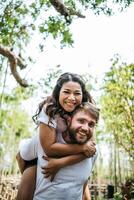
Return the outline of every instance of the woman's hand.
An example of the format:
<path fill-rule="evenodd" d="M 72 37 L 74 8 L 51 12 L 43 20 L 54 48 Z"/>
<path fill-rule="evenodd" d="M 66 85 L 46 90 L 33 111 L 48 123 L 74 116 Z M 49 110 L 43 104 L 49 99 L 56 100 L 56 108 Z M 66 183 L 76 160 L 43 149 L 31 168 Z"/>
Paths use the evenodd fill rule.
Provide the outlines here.
<path fill-rule="evenodd" d="M 83 146 L 83 151 L 84 155 L 88 157 L 92 157 L 96 152 L 95 142 L 91 140 L 91 141 L 86 142 Z"/>
<path fill-rule="evenodd" d="M 59 159 L 47 157 L 48 156 L 43 156 L 43 159 L 47 160 L 48 162 L 46 166 L 42 167 L 42 171 L 43 169 L 42 173 L 43 173 L 45 178 L 46 178 L 50 177 L 50 181 L 53 181 L 56 174 L 62 166 L 62 162 L 60 161 L 60 157 Z"/>

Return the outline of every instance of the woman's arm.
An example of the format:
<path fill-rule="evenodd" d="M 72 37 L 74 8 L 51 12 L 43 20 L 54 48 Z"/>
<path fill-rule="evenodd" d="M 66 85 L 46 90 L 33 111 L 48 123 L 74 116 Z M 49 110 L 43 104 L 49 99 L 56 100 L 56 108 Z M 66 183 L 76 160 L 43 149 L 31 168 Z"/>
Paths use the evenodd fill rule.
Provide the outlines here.
<path fill-rule="evenodd" d="M 82 154 L 77 154 L 79 155 L 72 155 L 56 159 L 57 158 L 52 158 L 44 156 L 43 158 L 48 161 L 47 166 L 46 164 L 43 168 L 42 166 L 42 172 L 45 176 L 46 178 L 49 177 L 50 177 L 51 181 L 53 180 L 57 172 L 62 168 L 66 166 L 75 164 L 85 159 L 86 157 L 86 156 Z"/>
<path fill-rule="evenodd" d="M 45 152 L 48 157 L 60 157 L 69 155 L 82 153 L 86 155 L 86 156 L 90 156 L 94 155 L 95 151 L 96 151 L 95 146 L 93 143 L 94 142 L 88 142 L 85 144 L 65 144 L 57 143 L 56 140 L 56 133 L 54 128 L 50 127 L 47 125 L 43 123 L 40 123 L 39 129 L 40 139 L 41 144 Z"/>

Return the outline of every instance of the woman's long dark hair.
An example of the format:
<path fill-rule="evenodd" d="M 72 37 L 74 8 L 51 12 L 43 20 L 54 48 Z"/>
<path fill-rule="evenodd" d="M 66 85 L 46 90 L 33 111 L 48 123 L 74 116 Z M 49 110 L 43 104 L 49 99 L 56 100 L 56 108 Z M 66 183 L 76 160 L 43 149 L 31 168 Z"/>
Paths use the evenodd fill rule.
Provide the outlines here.
<path fill-rule="evenodd" d="M 37 123 L 38 116 L 42 109 L 45 104 L 46 104 L 46 113 L 49 117 L 50 119 L 54 118 L 56 114 L 58 114 L 62 117 L 67 113 L 61 106 L 59 102 L 59 97 L 60 91 L 64 83 L 66 83 L 70 81 L 76 82 L 80 84 L 82 91 L 83 99 L 82 97 L 82 102 L 89 102 L 94 103 L 94 102 L 90 94 L 86 89 L 84 82 L 81 77 L 77 74 L 73 73 L 65 73 L 61 75 L 57 81 L 51 96 L 50 96 L 42 102 L 39 105 L 39 107 L 36 113 L 33 117 L 34 122 Z"/>

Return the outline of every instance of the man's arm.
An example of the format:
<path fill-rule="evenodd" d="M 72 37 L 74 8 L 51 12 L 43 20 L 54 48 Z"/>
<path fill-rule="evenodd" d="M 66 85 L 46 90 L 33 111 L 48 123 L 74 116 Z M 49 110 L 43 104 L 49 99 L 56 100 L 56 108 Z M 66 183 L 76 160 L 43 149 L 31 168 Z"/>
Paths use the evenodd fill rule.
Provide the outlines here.
<path fill-rule="evenodd" d="M 91 200 L 91 196 L 88 185 L 88 181 L 84 184 L 83 191 L 83 196 L 82 200 Z"/>

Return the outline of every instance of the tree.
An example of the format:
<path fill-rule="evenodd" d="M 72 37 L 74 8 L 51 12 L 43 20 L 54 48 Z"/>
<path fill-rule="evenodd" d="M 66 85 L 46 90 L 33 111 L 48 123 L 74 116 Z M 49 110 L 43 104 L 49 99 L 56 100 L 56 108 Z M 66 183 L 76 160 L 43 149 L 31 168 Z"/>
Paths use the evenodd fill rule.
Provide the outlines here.
<path fill-rule="evenodd" d="M 3 96 L 3 102 L 2 106 L 0 110 L 0 161 L 1 165 L 0 168 L 2 169 L 6 169 L 7 167 L 7 171 L 11 170 L 12 168 L 12 173 L 15 172 L 16 168 L 15 156 L 18 150 L 18 144 L 21 138 L 27 137 L 33 134 L 33 127 L 32 121 L 30 117 L 24 108 L 24 105 L 22 108 L 21 103 L 21 101 L 24 100 L 28 99 L 31 95 L 29 92 L 29 88 L 25 89 L 20 86 L 14 89 L 13 89 L 11 94 L 7 94 L 9 93 L 7 91 Z"/>
<path fill-rule="evenodd" d="M 86 17 L 82 14 L 83 10 L 87 9 L 93 10 L 95 14 L 103 13 L 108 15 L 112 14 L 113 10 L 112 9 L 114 4 L 119 6 L 119 9 L 122 10 L 127 7 L 133 2 L 131 0 L 127 0 L 113 1 L 113 5 L 110 7 L 107 0 L 98 0 L 94 1 L 84 0 L 77 1 L 71 0 L 66 0 L 63 2 L 60 0 L 33 0 L 29 1 L 15 0 L 1 0 L 0 7 L 0 53 L 10 64 L 11 73 L 19 84 L 24 87 L 27 87 L 28 85 L 27 81 L 21 78 L 18 68 L 19 66 L 21 70 L 27 67 L 28 63 L 28 58 L 31 62 L 30 52 L 27 56 L 26 48 L 34 33 L 36 32 L 42 35 L 42 39 L 41 44 L 39 44 L 40 49 L 43 50 L 45 43 L 46 39 L 51 35 L 54 39 L 59 38 L 61 46 L 67 45 L 72 45 L 73 41 L 72 35 L 70 31 L 70 26 L 73 21 L 77 18 L 82 18 Z M 3 66 L 2 64 L 0 70 Z"/>
<path fill-rule="evenodd" d="M 134 158 L 133 156 L 134 154 L 134 103 L 134 64 L 127 65 L 126 63 L 121 63 L 120 65 L 120 61 L 118 56 L 117 56 L 113 59 L 113 63 L 110 71 L 106 73 L 103 86 L 103 93 L 101 97 L 102 116 L 104 120 L 106 129 L 106 132 L 109 133 L 114 136 L 114 140 L 118 145 L 126 151 L 133 161 Z"/>

